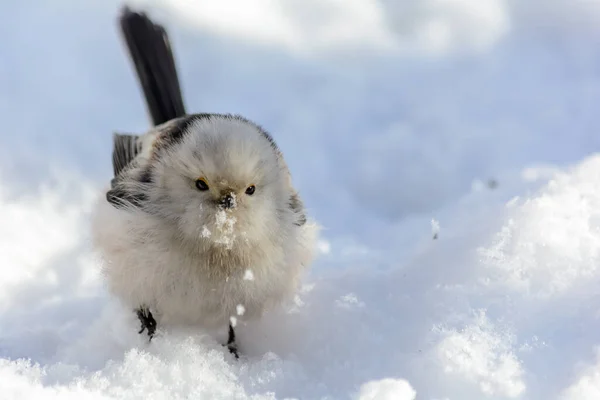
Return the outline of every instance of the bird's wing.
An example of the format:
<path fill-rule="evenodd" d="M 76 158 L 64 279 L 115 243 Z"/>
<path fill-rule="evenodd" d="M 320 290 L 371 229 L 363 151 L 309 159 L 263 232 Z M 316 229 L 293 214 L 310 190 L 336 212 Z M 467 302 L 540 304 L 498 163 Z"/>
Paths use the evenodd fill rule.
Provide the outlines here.
<path fill-rule="evenodd" d="M 307 221 L 305 212 L 304 205 L 298 193 L 294 189 L 291 196 L 290 195 L 289 206 L 293 212 L 296 217 L 294 224 L 298 226 L 303 226 Z"/>
<path fill-rule="evenodd" d="M 113 145 L 112 162 L 114 174 L 115 177 L 119 176 L 121 173 L 140 152 L 142 149 L 142 137 L 139 135 L 124 134 L 118 133 L 113 133 Z"/>

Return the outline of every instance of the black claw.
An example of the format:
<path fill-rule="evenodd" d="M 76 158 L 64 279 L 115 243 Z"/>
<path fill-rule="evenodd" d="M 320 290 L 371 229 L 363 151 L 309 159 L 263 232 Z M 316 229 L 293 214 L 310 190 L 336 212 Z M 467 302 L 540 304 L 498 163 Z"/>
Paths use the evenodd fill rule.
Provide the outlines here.
<path fill-rule="evenodd" d="M 230 322 L 229 326 L 229 330 L 227 346 L 231 354 L 233 354 L 236 359 L 239 359 L 239 356 L 236 343 L 235 342 L 235 333 L 233 327 Z"/>
<path fill-rule="evenodd" d="M 235 345 L 232 346 L 228 345 L 228 349 L 233 356 L 237 359 L 239 359 L 239 356 L 238 351 Z"/>
<path fill-rule="evenodd" d="M 137 333 L 141 334 L 146 329 L 148 334 L 149 340 L 151 340 L 155 333 L 157 324 L 151 312 L 146 308 L 140 308 L 135 311 L 141 323 L 141 330 Z"/>

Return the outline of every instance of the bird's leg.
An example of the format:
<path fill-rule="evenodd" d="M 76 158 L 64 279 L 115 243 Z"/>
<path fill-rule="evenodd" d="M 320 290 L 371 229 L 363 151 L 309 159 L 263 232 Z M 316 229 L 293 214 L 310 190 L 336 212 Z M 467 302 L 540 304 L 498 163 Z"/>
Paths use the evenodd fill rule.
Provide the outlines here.
<path fill-rule="evenodd" d="M 148 308 L 144 307 L 141 307 L 136 310 L 136 313 L 141 323 L 141 329 L 138 333 L 140 334 L 146 330 L 150 341 L 155 334 L 157 324 L 152 314 Z"/>
<path fill-rule="evenodd" d="M 234 355 L 237 360 L 239 357 L 236 343 L 235 342 L 235 333 L 233 327 L 230 322 L 229 327 L 229 329 L 227 346 L 230 352 L 230 353 Z"/>

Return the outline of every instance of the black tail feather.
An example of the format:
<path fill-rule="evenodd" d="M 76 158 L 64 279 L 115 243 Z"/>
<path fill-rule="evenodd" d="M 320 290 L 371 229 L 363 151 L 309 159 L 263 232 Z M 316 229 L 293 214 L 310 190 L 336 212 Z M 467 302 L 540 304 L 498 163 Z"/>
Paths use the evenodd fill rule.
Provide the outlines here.
<path fill-rule="evenodd" d="M 168 36 L 164 28 L 160 25 L 154 23 L 142 12 L 135 12 L 126 6 L 122 10 L 120 21 L 121 31 L 137 73 L 138 79 L 144 93 L 148 110 L 155 126 L 186 114 L 173 53 Z"/>

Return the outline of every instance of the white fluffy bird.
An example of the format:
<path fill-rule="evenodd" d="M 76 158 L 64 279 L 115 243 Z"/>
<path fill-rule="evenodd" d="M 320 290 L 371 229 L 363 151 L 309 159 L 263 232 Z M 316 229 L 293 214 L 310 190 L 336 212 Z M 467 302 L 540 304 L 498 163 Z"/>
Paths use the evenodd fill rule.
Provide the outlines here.
<path fill-rule="evenodd" d="M 268 309 L 293 296 L 303 272 L 311 264 L 316 230 L 315 225 L 308 222 L 302 202 L 292 183 L 289 170 L 273 138 L 258 125 L 240 116 L 217 114 L 187 114 L 184 108 L 173 57 L 166 33 L 162 27 L 151 22 L 146 15 L 125 8 L 120 18 L 122 30 L 144 92 L 154 128 L 142 135 L 115 134 L 113 154 L 114 178 L 104 200 L 98 203 L 93 224 L 94 243 L 103 260 L 103 272 L 111 292 L 138 314 L 143 330 L 152 338 L 158 325 L 191 325 L 211 329 L 229 326 L 228 348 L 237 356 L 233 318 L 244 321 L 258 318 Z"/>

